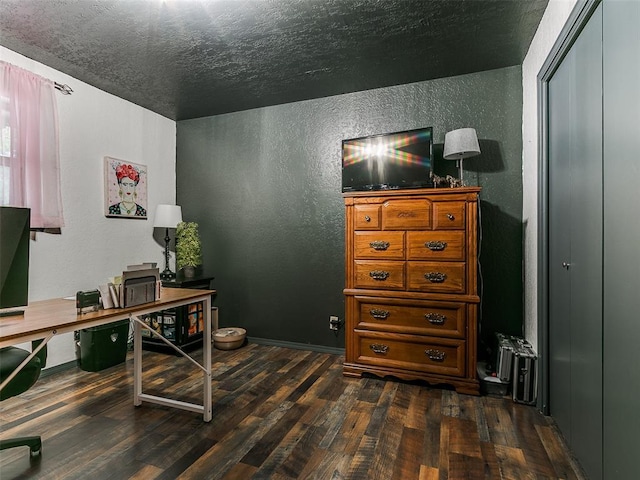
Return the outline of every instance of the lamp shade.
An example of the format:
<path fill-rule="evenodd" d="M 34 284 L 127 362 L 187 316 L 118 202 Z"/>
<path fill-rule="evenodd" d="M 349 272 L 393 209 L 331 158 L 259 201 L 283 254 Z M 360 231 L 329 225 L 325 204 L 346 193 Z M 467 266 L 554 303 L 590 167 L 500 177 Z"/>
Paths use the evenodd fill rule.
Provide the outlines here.
<path fill-rule="evenodd" d="M 481 154 L 475 128 L 462 128 L 445 133 L 444 147 L 443 158 L 449 160 L 457 160 L 471 157 Z"/>
<path fill-rule="evenodd" d="M 176 228 L 178 223 L 182 222 L 182 216 L 181 207 L 176 205 L 171 205 L 161 204 L 157 206 L 155 216 L 154 223 L 154 227 L 171 228 Z"/>

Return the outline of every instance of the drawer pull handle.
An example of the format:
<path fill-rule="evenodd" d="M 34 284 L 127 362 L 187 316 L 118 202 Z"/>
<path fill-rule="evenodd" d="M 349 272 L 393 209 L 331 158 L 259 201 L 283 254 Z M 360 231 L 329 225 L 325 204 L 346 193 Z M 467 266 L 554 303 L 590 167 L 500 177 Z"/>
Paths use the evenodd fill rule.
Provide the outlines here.
<path fill-rule="evenodd" d="M 385 241 L 377 240 L 378 241 L 374 241 L 370 242 L 370 247 L 378 251 L 384 251 L 388 249 L 390 245 L 390 243 Z"/>
<path fill-rule="evenodd" d="M 389 272 L 385 271 L 376 270 L 374 271 L 369 272 L 369 276 L 375 280 L 381 281 L 385 281 L 389 276 Z"/>
<path fill-rule="evenodd" d="M 440 362 L 444 361 L 446 357 L 446 353 L 443 351 L 438 350 L 434 349 L 426 349 L 425 353 L 429 359 L 435 362 Z"/>
<path fill-rule="evenodd" d="M 380 309 L 371 309 L 369 313 L 373 318 L 378 319 L 385 320 L 389 317 L 390 313 L 389 311 Z"/>
<path fill-rule="evenodd" d="M 453 214 L 449 213 L 447 214 L 447 218 L 451 221 L 455 220 L 455 216 Z"/>
<path fill-rule="evenodd" d="M 447 246 L 447 242 L 439 241 L 429 241 L 424 244 L 426 248 L 430 249 L 432 251 L 444 251 Z"/>
<path fill-rule="evenodd" d="M 431 312 L 426 314 L 425 313 L 425 317 L 431 324 L 438 325 L 443 325 L 445 322 L 447 317 L 444 315 Z"/>
<path fill-rule="evenodd" d="M 374 353 L 383 355 L 387 353 L 389 347 L 387 345 L 381 344 L 370 344 L 370 348 Z"/>
<path fill-rule="evenodd" d="M 437 272 L 429 272 L 424 274 L 424 278 L 430 282 L 433 283 L 442 283 L 446 280 L 447 276 L 445 273 Z"/>
<path fill-rule="evenodd" d="M 370 222 L 371 221 L 371 217 L 367 215 L 365 215 L 364 218 L 366 222 Z"/>

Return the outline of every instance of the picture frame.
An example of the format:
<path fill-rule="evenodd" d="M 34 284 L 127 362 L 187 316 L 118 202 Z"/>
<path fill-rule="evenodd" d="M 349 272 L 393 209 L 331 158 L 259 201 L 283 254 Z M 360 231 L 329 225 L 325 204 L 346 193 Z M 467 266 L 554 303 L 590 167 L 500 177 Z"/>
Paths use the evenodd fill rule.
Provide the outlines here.
<path fill-rule="evenodd" d="M 147 199 L 148 175 L 147 166 L 111 157 L 104 156 L 104 186 L 105 198 L 104 213 L 106 217 L 112 217 L 138 219 L 147 219 Z"/>

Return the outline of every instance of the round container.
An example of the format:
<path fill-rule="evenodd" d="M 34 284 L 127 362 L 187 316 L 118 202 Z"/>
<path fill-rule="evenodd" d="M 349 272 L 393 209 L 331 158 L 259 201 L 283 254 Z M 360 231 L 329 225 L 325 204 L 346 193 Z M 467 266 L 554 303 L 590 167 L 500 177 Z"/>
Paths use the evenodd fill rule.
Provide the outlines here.
<path fill-rule="evenodd" d="M 214 343 L 214 347 L 223 350 L 229 350 L 236 349 L 242 346 L 245 340 L 246 334 L 246 330 L 238 327 L 228 327 L 220 329 L 214 331 L 213 335 Z"/>

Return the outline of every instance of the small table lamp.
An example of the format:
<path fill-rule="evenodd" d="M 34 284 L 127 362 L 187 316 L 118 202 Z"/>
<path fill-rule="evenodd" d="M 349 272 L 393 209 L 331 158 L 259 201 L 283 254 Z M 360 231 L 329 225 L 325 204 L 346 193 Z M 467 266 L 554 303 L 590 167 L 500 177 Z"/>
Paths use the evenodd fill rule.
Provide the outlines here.
<path fill-rule="evenodd" d="M 481 154 L 475 128 L 462 128 L 445 133 L 443 158 L 449 160 L 457 160 L 459 170 L 460 180 L 463 186 L 463 159 L 475 156 Z"/>
<path fill-rule="evenodd" d="M 181 207 L 176 205 L 169 205 L 161 204 L 157 206 L 154 222 L 154 227 L 166 229 L 165 236 L 165 269 L 160 275 L 161 279 L 170 279 L 175 278 L 175 273 L 170 270 L 169 265 L 169 244 L 170 240 L 169 233 L 169 228 L 177 228 L 178 223 L 182 222 L 182 216 Z"/>

